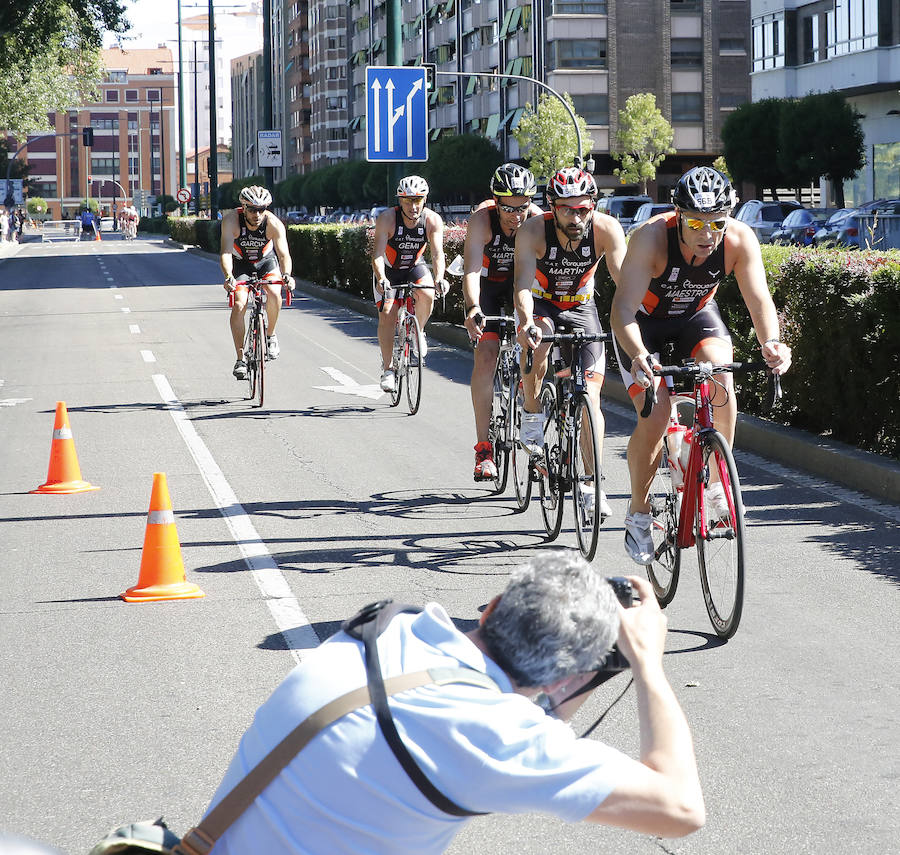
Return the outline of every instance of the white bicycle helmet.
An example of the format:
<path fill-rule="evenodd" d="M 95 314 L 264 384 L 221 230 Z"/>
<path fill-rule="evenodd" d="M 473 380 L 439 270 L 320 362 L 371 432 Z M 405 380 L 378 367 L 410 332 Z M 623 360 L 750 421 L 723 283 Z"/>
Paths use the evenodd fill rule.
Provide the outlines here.
<path fill-rule="evenodd" d="M 578 167 L 568 167 L 559 170 L 549 181 L 546 190 L 546 197 L 551 198 L 570 198 L 584 196 L 596 197 L 598 193 L 596 182 L 591 174 Z"/>
<path fill-rule="evenodd" d="M 398 185 L 396 193 L 397 197 L 406 197 L 427 196 L 429 191 L 428 185 L 424 178 L 414 175 L 410 175 L 401 179 Z"/>
<path fill-rule="evenodd" d="M 272 204 L 272 195 L 265 187 L 257 185 L 251 185 L 242 189 L 239 195 L 240 202 L 254 207 L 267 207 Z"/>

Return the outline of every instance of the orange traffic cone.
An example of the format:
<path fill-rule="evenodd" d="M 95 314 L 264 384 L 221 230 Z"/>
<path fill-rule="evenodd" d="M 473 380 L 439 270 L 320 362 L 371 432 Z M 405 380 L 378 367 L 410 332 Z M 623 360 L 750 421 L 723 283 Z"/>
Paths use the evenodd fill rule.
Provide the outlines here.
<path fill-rule="evenodd" d="M 82 480 L 72 433 L 69 423 L 65 401 L 57 403 L 47 480 L 48 481 L 30 492 L 35 493 L 69 494 L 101 489 Z"/>
<path fill-rule="evenodd" d="M 205 597 L 204 592 L 195 585 L 187 582 L 165 474 L 155 472 L 142 554 L 138 584 L 119 595 L 127 602 L 145 602 Z"/>

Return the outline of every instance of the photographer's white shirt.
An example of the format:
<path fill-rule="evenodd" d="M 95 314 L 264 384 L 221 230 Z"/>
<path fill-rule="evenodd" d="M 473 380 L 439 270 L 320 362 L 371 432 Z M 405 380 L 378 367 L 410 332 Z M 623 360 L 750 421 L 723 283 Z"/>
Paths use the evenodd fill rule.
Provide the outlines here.
<path fill-rule="evenodd" d="M 431 602 L 420 615 L 398 615 L 379 638 L 378 646 L 384 677 L 434 667 L 471 667 L 489 675 L 503 692 L 465 685 L 427 686 L 394 696 L 389 704 L 404 743 L 428 777 L 447 797 L 471 811 L 509 813 L 543 812 L 574 822 L 585 818 L 615 787 L 627 758 L 614 749 L 591 739 L 577 739 L 568 725 L 549 716 L 524 696 L 514 693 L 505 673 L 456 628 L 441 606 Z M 213 855 L 294 853 L 298 855 L 435 854 L 443 852 L 468 819 L 449 816 L 432 805 L 408 778 L 381 735 L 371 706 L 349 714 L 317 735 L 212 849 Z M 295 668 L 258 711 L 209 807 L 213 806 L 297 724 L 326 703 L 366 682 L 362 645 L 340 631 Z"/>

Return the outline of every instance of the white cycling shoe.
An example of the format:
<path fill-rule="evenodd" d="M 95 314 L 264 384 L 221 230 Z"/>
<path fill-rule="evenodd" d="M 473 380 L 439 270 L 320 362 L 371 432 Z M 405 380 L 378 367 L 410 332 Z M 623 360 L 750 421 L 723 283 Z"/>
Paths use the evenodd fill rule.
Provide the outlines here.
<path fill-rule="evenodd" d="M 652 515 L 648 513 L 630 512 L 630 504 L 629 511 L 625 518 L 625 549 L 629 556 L 638 564 L 645 566 L 652 564 L 655 552 L 652 537 Z"/>
<path fill-rule="evenodd" d="M 392 393 L 396 390 L 396 377 L 394 371 L 390 369 L 386 369 L 382 374 L 380 381 L 380 387 L 383 392 Z"/>
<path fill-rule="evenodd" d="M 522 411 L 520 434 L 520 441 L 526 448 L 530 454 L 542 454 L 544 443 L 544 429 L 545 417 L 543 412 L 533 413 Z"/>
<path fill-rule="evenodd" d="M 280 354 L 280 349 L 276 335 L 274 334 L 267 337 L 267 358 L 270 360 L 274 360 L 278 358 Z"/>

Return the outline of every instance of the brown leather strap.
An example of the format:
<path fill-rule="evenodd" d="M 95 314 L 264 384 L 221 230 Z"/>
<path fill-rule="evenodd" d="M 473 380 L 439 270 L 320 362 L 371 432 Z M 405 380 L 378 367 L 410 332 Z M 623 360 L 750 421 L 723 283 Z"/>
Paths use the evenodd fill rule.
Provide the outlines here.
<path fill-rule="evenodd" d="M 185 834 L 181 842 L 172 850 L 174 855 L 207 855 L 219 838 L 269 784 L 320 731 L 341 717 L 370 703 L 368 686 L 363 686 L 341 696 L 324 706 L 304 720 L 262 759 L 216 806 L 200 823 Z M 468 683 L 498 690 L 498 686 L 485 674 L 467 669 L 447 668 L 436 668 L 396 676 L 385 680 L 386 694 L 390 696 L 400 692 L 430 684 Z"/>

